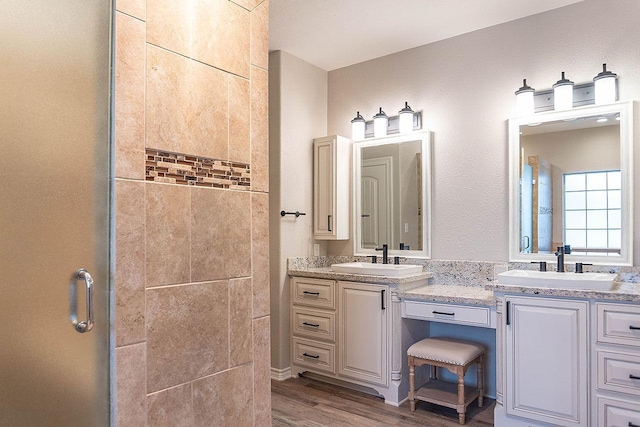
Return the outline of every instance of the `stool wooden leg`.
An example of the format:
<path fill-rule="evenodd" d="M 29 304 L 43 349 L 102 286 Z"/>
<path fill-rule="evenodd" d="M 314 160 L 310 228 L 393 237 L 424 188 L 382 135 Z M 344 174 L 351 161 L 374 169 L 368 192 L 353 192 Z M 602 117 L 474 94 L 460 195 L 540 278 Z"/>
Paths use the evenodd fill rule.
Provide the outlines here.
<path fill-rule="evenodd" d="M 408 356 L 409 374 L 409 391 L 410 411 L 413 412 L 415 411 L 415 365 L 413 356 Z"/>
<path fill-rule="evenodd" d="M 435 365 L 431 365 L 430 378 L 435 380 L 436 378 L 437 380 L 437 367 Z"/>
<path fill-rule="evenodd" d="M 484 389 L 484 355 L 481 355 L 477 364 L 477 384 L 479 391 L 478 403 L 478 407 L 482 407 L 483 403 Z"/>
<path fill-rule="evenodd" d="M 460 366 L 461 367 L 457 367 L 458 385 L 458 398 L 457 411 L 459 415 L 459 424 L 465 424 L 465 415 L 464 388 L 464 367 Z"/>

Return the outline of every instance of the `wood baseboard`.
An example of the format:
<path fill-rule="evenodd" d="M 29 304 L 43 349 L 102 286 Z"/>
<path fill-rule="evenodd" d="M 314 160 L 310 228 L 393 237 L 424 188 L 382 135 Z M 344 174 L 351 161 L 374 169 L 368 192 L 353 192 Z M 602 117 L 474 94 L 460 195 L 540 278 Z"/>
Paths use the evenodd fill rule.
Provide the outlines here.
<path fill-rule="evenodd" d="M 284 381 L 290 378 L 291 378 L 291 368 L 289 367 L 282 369 L 277 369 L 272 367 L 271 370 L 271 379 L 273 380 L 280 381 Z"/>

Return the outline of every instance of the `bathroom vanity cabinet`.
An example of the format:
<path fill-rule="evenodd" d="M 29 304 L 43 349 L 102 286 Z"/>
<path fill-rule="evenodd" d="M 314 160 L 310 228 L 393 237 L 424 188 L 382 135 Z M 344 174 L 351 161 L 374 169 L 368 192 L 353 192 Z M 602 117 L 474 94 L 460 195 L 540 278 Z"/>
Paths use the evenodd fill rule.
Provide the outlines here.
<path fill-rule="evenodd" d="M 588 369 L 587 337 L 588 331 L 588 305 L 587 301 L 560 300 L 531 297 L 508 296 L 504 297 L 505 317 L 503 338 L 504 342 L 505 396 L 504 406 L 507 414 L 557 425 L 587 426 L 587 409 L 588 395 L 587 391 Z"/>
<path fill-rule="evenodd" d="M 406 374 L 406 350 L 413 341 L 403 340 L 402 331 L 401 304 L 397 294 L 399 290 L 426 284 L 427 277 L 421 277 L 419 282 L 404 284 L 366 283 L 362 282 L 301 277 L 290 278 L 292 298 L 291 315 L 292 346 L 291 373 L 294 378 L 306 371 L 326 377 L 373 389 L 385 398 L 386 403 L 396 406 L 408 395 L 408 377 L 403 380 L 403 368 Z M 425 338 L 428 330 L 412 329 L 412 325 L 404 325 L 415 339 Z"/>
<path fill-rule="evenodd" d="M 326 137 L 314 139 L 313 196 L 313 225 L 314 239 L 321 240 L 348 240 L 350 236 L 349 229 L 350 185 L 351 143 L 349 139 L 335 135 Z"/>
<path fill-rule="evenodd" d="M 299 372 L 309 369 L 322 373 L 332 375 L 336 375 L 336 309 L 335 282 L 330 280 L 307 278 L 293 278 L 291 282 L 292 298 L 291 316 L 292 346 L 292 374 L 296 377 L 298 372 L 294 372 L 295 366 L 299 366 Z"/>
<path fill-rule="evenodd" d="M 498 295 L 498 330 L 497 339 L 498 359 L 497 404 L 495 412 L 495 426 L 528 426 L 640 426 L 640 306 L 634 303 L 605 301 L 588 298 L 565 298 L 507 293 Z"/>
<path fill-rule="evenodd" d="M 388 338 L 391 331 L 387 310 L 389 295 L 389 286 L 380 284 L 362 283 L 298 277 L 294 277 L 291 282 L 293 295 L 292 316 L 292 375 L 296 376 L 301 372 L 308 370 L 346 380 L 366 384 L 386 387 L 389 381 L 388 350 Z"/>
<path fill-rule="evenodd" d="M 606 302 L 595 302 L 594 307 L 595 323 L 594 328 L 595 344 L 591 353 L 593 378 L 592 386 L 595 390 L 593 406 L 593 419 L 598 421 L 592 425 L 607 427 L 620 426 L 640 426 L 640 306 L 636 305 Z"/>
<path fill-rule="evenodd" d="M 340 308 L 339 317 L 339 358 L 338 363 L 340 376 L 346 377 L 378 385 L 386 386 L 388 382 L 387 341 L 389 326 L 387 311 L 389 287 L 385 285 L 366 284 L 338 281 L 338 304 Z"/>

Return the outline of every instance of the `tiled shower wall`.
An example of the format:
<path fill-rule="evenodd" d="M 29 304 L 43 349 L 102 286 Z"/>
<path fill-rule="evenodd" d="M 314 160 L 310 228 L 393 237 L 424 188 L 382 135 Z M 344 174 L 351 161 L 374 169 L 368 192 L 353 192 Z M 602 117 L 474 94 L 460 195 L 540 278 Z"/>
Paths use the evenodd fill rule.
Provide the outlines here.
<path fill-rule="evenodd" d="M 116 0 L 115 101 L 115 254 L 116 420 L 118 426 L 270 426 L 269 280 L 268 235 L 268 0 Z"/>

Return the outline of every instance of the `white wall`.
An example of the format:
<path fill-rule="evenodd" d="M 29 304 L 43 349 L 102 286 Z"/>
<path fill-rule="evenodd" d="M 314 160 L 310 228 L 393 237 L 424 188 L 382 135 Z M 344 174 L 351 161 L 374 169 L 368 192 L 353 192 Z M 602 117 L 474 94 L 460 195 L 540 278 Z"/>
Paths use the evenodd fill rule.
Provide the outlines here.
<path fill-rule="evenodd" d="M 328 134 L 350 135 L 350 121 L 358 110 L 369 120 L 381 105 L 388 114 L 401 109 L 406 100 L 414 110 L 422 110 L 424 127 L 434 132 L 433 163 L 432 259 L 499 261 L 508 261 L 508 172 L 507 153 L 508 131 L 507 119 L 515 114 L 515 92 L 524 79 L 537 90 L 548 89 L 560 78 L 561 70 L 576 83 L 588 82 L 602 69 L 602 62 L 619 75 L 620 100 L 640 100 L 640 19 L 640 0 L 586 0 L 576 4 L 329 72 Z M 634 235 L 640 237 L 640 186 L 635 186 Z M 328 248 L 330 254 L 352 254 L 352 246 L 350 242 L 331 242 Z M 637 146 L 640 117 L 636 104 L 635 171 L 640 174 L 640 150 Z M 634 238 L 635 264 L 640 265 L 640 238 Z"/>
<path fill-rule="evenodd" d="M 271 277 L 271 316 L 272 368 L 282 369 L 290 366 L 289 336 L 290 332 L 289 317 L 290 296 L 286 270 L 286 257 L 313 256 L 312 216 L 313 162 L 313 138 L 327 135 L 327 72 L 282 51 L 271 52 L 269 57 L 270 123 L 270 231 Z M 307 215 L 296 218 L 292 216 L 280 217 L 280 210 L 305 212 Z"/>

